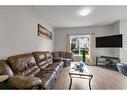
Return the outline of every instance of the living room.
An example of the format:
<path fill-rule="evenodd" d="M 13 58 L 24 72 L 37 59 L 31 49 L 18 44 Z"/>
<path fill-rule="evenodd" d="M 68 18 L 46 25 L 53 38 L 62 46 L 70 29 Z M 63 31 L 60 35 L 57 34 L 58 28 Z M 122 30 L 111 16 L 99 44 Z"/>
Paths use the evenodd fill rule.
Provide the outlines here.
<path fill-rule="evenodd" d="M 1 51 L 0 56 L 1 64 L 7 64 L 8 64 L 9 70 L 12 69 L 13 74 L 9 75 L 6 80 L 2 81 L 1 85 L 5 84 L 9 82 L 10 83 L 6 85 L 12 85 L 15 88 L 3 88 L 6 89 L 40 89 L 45 90 L 43 89 L 68 90 L 70 89 L 75 90 L 101 90 L 110 89 L 108 90 L 115 89 L 113 90 L 120 89 L 127 89 L 127 83 L 126 85 L 127 76 L 116 70 L 108 69 L 110 68 L 104 64 L 104 67 L 96 66 L 96 58 L 102 56 L 113 57 L 120 59 L 120 63 L 126 63 L 127 57 L 126 59 L 127 54 L 126 43 L 126 38 L 127 16 L 126 18 L 127 13 L 122 10 L 127 10 L 127 6 L 0 6 L 0 47 Z M 85 59 L 86 66 L 91 73 L 88 77 L 92 78 L 91 80 L 87 80 L 78 78 L 70 80 L 72 77 L 68 76 L 73 74 L 69 72 L 71 63 L 77 62 L 79 64 L 83 57 L 79 58 L 71 52 L 70 37 L 73 35 L 89 35 L 89 52 Z M 122 34 L 122 46 L 114 47 L 108 47 L 96 48 L 96 37 L 102 37 L 118 35 Z M 41 76 L 46 78 L 52 75 L 56 76 L 51 83 L 46 82 L 47 84 L 43 83 L 42 80 L 38 79 Z M 82 8 L 90 8 L 91 12 L 85 16 L 78 15 L 78 10 L 84 9 Z M 0 69 L 0 75 L 7 74 L 9 71 L 4 71 L 2 65 Z M 52 59 L 56 61 L 61 60 L 63 61 L 59 62 L 55 62 L 58 64 L 53 65 L 49 63 L 52 63 Z M 46 65 L 42 67 L 42 63 L 44 63 L 44 56 L 46 61 L 50 66 Z M 33 70 L 31 70 L 35 64 L 28 64 L 33 62 L 33 59 L 37 63 Z M 38 75 L 34 74 L 28 76 L 27 72 L 32 73 L 36 71 Z M 50 34 L 42 36 L 44 30 Z M 23 81 L 22 78 L 26 79 L 26 85 Z M 58 65 L 60 69 L 55 70 Z M 70 59 L 64 60 L 69 57 L 69 58 L 74 60 L 68 60 Z M 49 69 L 44 70 L 45 66 Z M 38 78 L 33 79 L 34 75 Z M 57 55 L 56 59 L 52 58 Z M 39 87 L 31 88 L 34 86 L 38 86 Z M 43 75 L 44 72 L 48 74 Z M 39 57 L 41 59 L 38 61 Z M 37 80 L 36 84 L 34 82 Z M 69 86 L 71 82 L 71 87 Z M 63 59 L 59 58 L 63 57 Z M 23 71 L 23 73 L 19 73 Z M 56 75 L 53 73 L 57 73 Z M 18 83 L 21 82 L 21 84 Z"/>

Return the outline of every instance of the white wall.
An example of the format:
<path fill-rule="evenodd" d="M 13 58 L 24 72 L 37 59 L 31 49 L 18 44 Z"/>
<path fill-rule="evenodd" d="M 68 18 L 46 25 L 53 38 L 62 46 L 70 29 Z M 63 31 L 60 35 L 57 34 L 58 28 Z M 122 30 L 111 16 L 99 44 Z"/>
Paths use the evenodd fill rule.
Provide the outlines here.
<path fill-rule="evenodd" d="M 119 25 L 120 29 L 120 34 L 123 34 L 123 46 L 124 47 L 120 48 L 120 56 L 121 62 L 125 62 L 127 65 L 127 21 L 120 21 L 120 27 Z"/>
<path fill-rule="evenodd" d="M 118 28 L 118 24 L 116 23 L 112 24 L 114 25 L 100 26 L 87 27 L 71 28 L 63 28 L 55 29 L 55 41 L 54 50 L 66 50 L 66 45 L 67 33 L 74 34 L 84 34 L 91 33 L 95 33 L 94 37 L 104 36 L 108 35 L 117 34 L 119 33 Z M 94 63 L 95 61 L 96 56 L 101 56 L 103 55 L 108 56 L 112 56 L 119 57 L 119 49 L 117 48 L 96 48 L 95 45 L 95 39 L 94 42 L 93 49 L 94 59 Z"/>
<path fill-rule="evenodd" d="M 1 6 L 0 9 L 0 59 L 2 59 L 12 55 L 25 53 L 34 51 L 39 50 L 47 50 L 52 51 L 53 49 L 53 40 L 51 40 L 43 38 L 37 36 L 37 24 L 40 24 L 45 27 L 50 31 L 53 32 L 53 28 L 47 23 L 43 17 L 41 17 L 35 9 L 31 7 L 22 7 L 24 6 L 17 7 L 19 6 L 11 7 L 12 6 L 8 7 Z"/>
<path fill-rule="evenodd" d="M 119 48 L 95 48 L 98 50 L 98 54 L 96 54 L 100 56 L 103 55 L 108 56 L 119 57 Z M 105 30 L 102 32 L 100 32 L 100 35 L 96 35 L 96 37 L 100 36 L 104 31 L 106 33 L 102 35 L 104 36 L 108 35 L 112 35 L 119 34 L 119 21 L 115 22 L 114 24 L 110 25 L 111 30 L 107 32 Z"/>

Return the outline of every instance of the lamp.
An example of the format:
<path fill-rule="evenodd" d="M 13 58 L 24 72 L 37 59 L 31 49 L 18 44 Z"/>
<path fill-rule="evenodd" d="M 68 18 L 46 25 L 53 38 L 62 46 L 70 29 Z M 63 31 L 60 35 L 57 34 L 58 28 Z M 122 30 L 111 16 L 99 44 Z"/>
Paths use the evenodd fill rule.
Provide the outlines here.
<path fill-rule="evenodd" d="M 94 8 L 84 7 L 80 9 L 78 13 L 80 16 L 86 16 L 91 13 L 91 12 L 93 9 Z"/>

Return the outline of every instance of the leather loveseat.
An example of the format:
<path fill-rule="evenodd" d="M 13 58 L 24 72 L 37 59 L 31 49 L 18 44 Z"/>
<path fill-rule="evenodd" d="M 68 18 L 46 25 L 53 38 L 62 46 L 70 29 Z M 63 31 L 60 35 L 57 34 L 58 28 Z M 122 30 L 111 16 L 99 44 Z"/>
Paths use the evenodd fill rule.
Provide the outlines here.
<path fill-rule="evenodd" d="M 56 51 L 52 52 L 53 59 L 56 60 L 62 60 L 64 63 L 64 67 L 68 66 L 71 62 L 72 60 L 73 62 L 73 53 L 71 52 L 59 51 Z"/>
<path fill-rule="evenodd" d="M 0 75 L 9 75 L 9 78 L 7 82 L 8 84 L 8 88 L 13 89 L 36 89 L 34 88 L 41 89 L 52 89 L 56 80 L 57 80 L 59 74 L 63 67 L 63 61 L 62 61 L 59 59 L 54 61 L 50 52 L 46 51 L 38 51 L 34 52 L 25 54 L 17 55 L 8 57 L 7 60 L 1 60 L 0 62 L 0 66 L 1 70 Z"/>

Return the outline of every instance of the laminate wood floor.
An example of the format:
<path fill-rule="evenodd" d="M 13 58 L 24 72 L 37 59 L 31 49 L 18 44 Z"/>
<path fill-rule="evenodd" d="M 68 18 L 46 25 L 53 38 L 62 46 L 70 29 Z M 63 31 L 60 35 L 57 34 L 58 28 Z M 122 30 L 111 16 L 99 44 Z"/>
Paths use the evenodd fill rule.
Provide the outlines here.
<path fill-rule="evenodd" d="M 94 77 L 93 78 L 91 82 L 92 91 L 93 90 L 114 90 L 127 89 L 127 76 L 124 75 L 119 73 L 119 72 L 103 68 L 96 66 L 87 66 L 89 70 L 90 71 L 92 72 Z M 69 67 L 65 67 L 60 74 L 58 80 L 57 80 L 55 85 L 53 89 L 58 90 L 68 90 L 70 81 L 69 74 L 68 75 L 69 71 Z M 89 90 L 89 86 L 88 82 L 90 82 L 86 79 L 74 78 L 72 82 L 72 88 L 70 89 L 77 90 Z"/>

